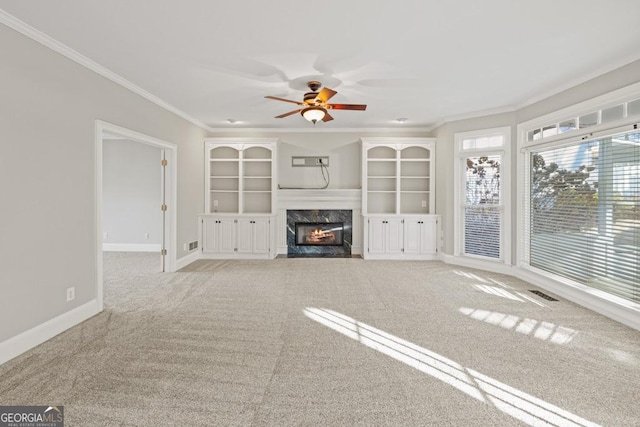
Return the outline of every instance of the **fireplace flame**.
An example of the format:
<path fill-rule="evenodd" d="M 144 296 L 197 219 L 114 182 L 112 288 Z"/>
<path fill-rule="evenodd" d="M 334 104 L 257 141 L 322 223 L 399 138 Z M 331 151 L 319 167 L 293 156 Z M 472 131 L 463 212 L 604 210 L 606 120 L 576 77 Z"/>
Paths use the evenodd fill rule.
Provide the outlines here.
<path fill-rule="evenodd" d="M 329 240 L 333 240 L 335 239 L 335 235 L 333 232 L 320 229 L 315 229 L 310 232 L 309 239 L 309 241 L 314 242 L 324 241 Z"/>

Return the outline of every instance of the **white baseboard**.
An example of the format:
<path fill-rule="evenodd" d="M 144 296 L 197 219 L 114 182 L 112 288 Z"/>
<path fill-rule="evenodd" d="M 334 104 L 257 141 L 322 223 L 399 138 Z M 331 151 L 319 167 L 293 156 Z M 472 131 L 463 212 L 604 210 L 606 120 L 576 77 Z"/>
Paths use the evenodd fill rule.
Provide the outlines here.
<path fill-rule="evenodd" d="M 198 260 L 202 258 L 202 253 L 198 250 L 183 257 L 177 260 L 175 266 L 177 271 L 185 267 L 193 262 Z"/>
<path fill-rule="evenodd" d="M 103 243 L 103 251 L 108 252 L 112 251 L 115 252 L 160 252 L 162 248 L 161 249 L 161 244 L 133 244 L 111 243 Z"/>
<path fill-rule="evenodd" d="M 456 265 L 469 268 L 479 269 L 496 273 L 515 276 L 514 270 L 514 266 L 509 265 L 499 262 L 485 260 L 465 257 L 456 256 L 439 252 L 439 259 L 447 264 Z"/>
<path fill-rule="evenodd" d="M 608 295 L 604 292 L 581 285 L 574 285 L 560 281 L 521 267 L 508 265 L 494 262 L 455 256 L 448 254 L 440 253 L 440 260 L 448 264 L 471 268 L 513 276 L 532 284 L 533 286 L 541 288 L 567 300 L 603 315 L 611 319 L 637 330 L 640 330 L 640 309 L 633 306 L 634 304 L 616 297 Z"/>
<path fill-rule="evenodd" d="M 93 300 L 73 309 L 0 343 L 0 365 L 39 345 L 61 333 L 99 313 L 97 300 Z"/>

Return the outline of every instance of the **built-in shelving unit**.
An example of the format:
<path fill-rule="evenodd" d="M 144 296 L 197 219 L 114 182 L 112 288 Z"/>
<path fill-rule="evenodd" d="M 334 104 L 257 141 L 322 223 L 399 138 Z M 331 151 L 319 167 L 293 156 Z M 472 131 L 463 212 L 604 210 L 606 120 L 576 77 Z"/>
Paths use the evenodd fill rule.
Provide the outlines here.
<path fill-rule="evenodd" d="M 434 181 L 435 139 L 427 138 L 362 138 L 362 209 L 365 226 L 363 246 L 363 255 L 365 259 L 433 259 L 437 256 L 439 233 L 439 219 L 435 214 L 435 204 Z"/>
<path fill-rule="evenodd" d="M 428 138 L 401 138 L 397 139 L 377 138 L 363 138 L 363 214 L 426 214 L 433 213 L 435 197 L 433 189 L 434 156 L 435 140 Z"/>
<path fill-rule="evenodd" d="M 275 154 L 276 144 L 275 140 L 251 139 L 234 140 L 233 139 L 206 139 L 206 179 L 205 209 L 207 213 L 272 214 L 274 209 L 275 193 Z"/>
<path fill-rule="evenodd" d="M 205 212 L 201 218 L 202 248 L 203 256 L 210 258 L 272 258 L 274 254 L 272 218 L 275 212 L 276 188 L 276 160 L 277 139 L 237 138 L 207 138 L 205 142 Z"/>

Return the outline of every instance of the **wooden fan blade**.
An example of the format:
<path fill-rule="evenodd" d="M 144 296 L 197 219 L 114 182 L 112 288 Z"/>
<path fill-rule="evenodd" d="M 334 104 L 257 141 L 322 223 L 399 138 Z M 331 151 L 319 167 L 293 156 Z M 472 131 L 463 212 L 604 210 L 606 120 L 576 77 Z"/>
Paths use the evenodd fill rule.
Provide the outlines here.
<path fill-rule="evenodd" d="M 298 113 L 303 109 L 297 109 L 299 110 L 295 110 L 287 113 L 285 113 L 274 117 L 277 118 L 282 118 L 287 117 L 294 114 Z"/>
<path fill-rule="evenodd" d="M 330 109 L 341 110 L 357 110 L 362 111 L 366 110 L 367 105 L 363 104 L 327 104 L 326 107 Z"/>
<path fill-rule="evenodd" d="M 265 98 L 282 101 L 287 102 L 294 103 L 298 105 L 306 105 L 302 102 L 296 101 L 273 96 L 265 96 Z"/>
<path fill-rule="evenodd" d="M 329 89 L 325 87 L 320 92 L 315 98 L 315 102 L 319 102 L 323 104 L 327 102 L 330 98 L 334 96 L 337 92 L 333 90 Z"/>
<path fill-rule="evenodd" d="M 327 122 L 333 120 L 333 117 L 327 112 L 326 111 L 324 118 L 322 120 L 323 122 Z"/>

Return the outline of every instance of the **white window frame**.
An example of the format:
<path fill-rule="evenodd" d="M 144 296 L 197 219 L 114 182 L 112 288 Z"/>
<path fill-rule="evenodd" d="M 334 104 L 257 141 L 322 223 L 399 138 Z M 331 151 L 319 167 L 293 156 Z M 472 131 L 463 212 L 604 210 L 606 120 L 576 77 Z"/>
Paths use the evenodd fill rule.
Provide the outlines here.
<path fill-rule="evenodd" d="M 502 127 L 464 132 L 454 133 L 454 161 L 454 256 L 484 260 L 492 262 L 511 264 L 511 165 L 512 161 L 511 154 L 511 126 Z M 500 174 L 500 206 L 501 213 L 500 236 L 500 258 L 494 258 L 472 255 L 464 254 L 464 216 L 463 211 L 464 207 L 461 196 L 465 189 L 466 180 L 465 176 L 466 168 L 466 158 L 480 155 L 500 155 L 502 160 Z M 492 136 L 502 136 L 504 143 L 502 147 L 491 147 L 485 148 L 463 149 L 463 141 L 470 138 L 482 138 Z"/>
<path fill-rule="evenodd" d="M 594 139 L 631 129 L 628 126 L 640 121 L 640 115 L 628 116 L 625 112 L 625 117 L 617 121 L 607 123 L 603 123 L 587 128 L 528 142 L 528 132 L 532 130 L 569 117 L 579 116 L 638 99 L 640 95 L 640 82 L 628 86 L 580 103 L 519 124 L 517 128 L 518 147 L 517 166 L 517 187 L 518 193 L 517 214 L 518 224 L 517 231 L 516 266 L 591 293 L 603 297 L 602 293 L 573 281 L 533 267 L 529 264 L 530 223 L 529 225 L 530 211 L 529 206 L 530 190 L 528 183 L 530 170 L 529 155 L 531 148 L 554 147 L 565 144 L 569 141 Z M 613 300 L 610 296 L 605 294 L 604 299 Z"/>

